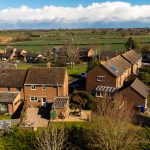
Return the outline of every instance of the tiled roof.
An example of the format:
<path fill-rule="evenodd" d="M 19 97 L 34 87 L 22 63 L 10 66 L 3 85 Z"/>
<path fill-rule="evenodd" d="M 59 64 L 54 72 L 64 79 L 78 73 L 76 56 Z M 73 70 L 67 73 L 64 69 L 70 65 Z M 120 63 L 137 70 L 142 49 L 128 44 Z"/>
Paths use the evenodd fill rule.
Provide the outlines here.
<path fill-rule="evenodd" d="M 58 85 L 63 84 L 64 84 L 65 80 L 64 82 L 66 70 L 64 67 L 52 67 L 50 68 L 33 68 L 28 70 L 28 73 L 26 79 L 25 84 L 48 84 L 53 85 L 60 84 Z"/>
<path fill-rule="evenodd" d="M 19 93 L 5 92 L 0 92 L 0 102 L 10 103 L 14 103 L 12 102 L 14 101 L 16 97 Z"/>
<path fill-rule="evenodd" d="M 52 108 L 56 108 L 54 109 L 61 108 L 65 108 L 68 101 L 68 97 L 56 97 L 54 102 L 53 103 Z"/>
<path fill-rule="evenodd" d="M 131 64 L 129 62 L 119 55 L 115 57 L 114 57 L 111 59 L 102 64 L 102 66 L 103 66 L 114 75 L 116 76 L 120 76 L 124 71 L 131 67 Z"/>
<path fill-rule="evenodd" d="M 129 50 L 131 51 L 128 51 L 125 53 L 121 55 L 121 56 L 127 60 L 132 64 L 134 64 L 138 62 L 141 58 L 141 56 L 133 50 Z"/>
<path fill-rule="evenodd" d="M 16 88 L 19 87 L 23 87 L 25 78 L 26 76 L 27 71 L 26 70 L 12 69 L 0 69 L 0 87 L 12 87 Z"/>
<path fill-rule="evenodd" d="M 147 98 L 150 94 L 150 90 L 143 82 L 136 78 L 134 82 L 132 83 L 130 87 L 132 88 L 138 93 L 145 98 Z"/>

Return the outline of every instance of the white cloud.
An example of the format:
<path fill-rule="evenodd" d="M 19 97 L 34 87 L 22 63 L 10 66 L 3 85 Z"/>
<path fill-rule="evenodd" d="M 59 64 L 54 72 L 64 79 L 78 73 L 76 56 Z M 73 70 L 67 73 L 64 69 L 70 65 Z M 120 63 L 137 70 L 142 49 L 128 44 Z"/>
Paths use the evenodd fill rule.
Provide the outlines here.
<path fill-rule="evenodd" d="M 84 6 L 80 5 L 77 7 L 63 7 L 49 6 L 45 6 L 42 8 L 31 8 L 27 6 L 22 6 L 18 8 L 12 8 L 4 9 L 0 10 L 0 24 L 16 24 L 21 22 L 22 23 L 51 23 L 53 22 L 61 24 L 87 23 L 106 22 L 127 22 L 134 21 L 145 22 L 150 23 L 150 5 L 132 5 L 129 3 L 119 1 L 121 2 L 116 1 L 118 2 L 113 2 L 93 3 L 86 7 L 82 7 Z"/>

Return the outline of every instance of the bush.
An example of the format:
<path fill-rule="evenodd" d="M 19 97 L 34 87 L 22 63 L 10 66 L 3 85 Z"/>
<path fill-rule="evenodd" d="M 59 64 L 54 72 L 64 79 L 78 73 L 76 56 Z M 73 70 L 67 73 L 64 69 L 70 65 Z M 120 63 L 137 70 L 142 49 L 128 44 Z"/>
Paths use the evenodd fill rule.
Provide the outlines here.
<path fill-rule="evenodd" d="M 16 128 L 12 129 L 9 133 L 5 133 L 3 136 L 1 133 L 1 140 L 3 144 L 4 149 L 7 150 L 35 150 L 34 144 L 35 136 L 34 132 L 24 131 L 20 129 Z"/>
<path fill-rule="evenodd" d="M 141 149 L 144 150 L 149 150 L 150 148 L 150 127 L 146 127 L 145 126 L 144 131 L 146 137 L 146 141 L 142 144 L 140 146 Z"/>
<path fill-rule="evenodd" d="M 73 107 L 77 108 L 81 109 L 80 108 L 88 110 L 92 110 L 92 109 L 96 108 L 96 101 L 94 97 L 89 93 L 86 91 L 76 91 L 72 94 L 70 102 L 72 106 Z"/>
<path fill-rule="evenodd" d="M 85 136 L 86 130 L 86 129 L 82 127 L 78 127 L 74 125 L 75 126 L 73 126 L 69 128 L 68 129 L 68 140 L 66 145 L 65 150 L 84 150 L 88 149 L 87 144 L 88 146 L 88 141 Z"/>

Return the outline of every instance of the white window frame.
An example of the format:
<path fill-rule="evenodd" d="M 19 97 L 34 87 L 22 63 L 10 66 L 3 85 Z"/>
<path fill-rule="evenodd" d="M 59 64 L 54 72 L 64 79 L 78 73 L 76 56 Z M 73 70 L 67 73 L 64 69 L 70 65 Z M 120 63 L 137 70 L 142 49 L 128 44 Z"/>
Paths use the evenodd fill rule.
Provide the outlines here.
<path fill-rule="evenodd" d="M 36 90 L 36 85 L 31 85 L 31 90 Z"/>
<path fill-rule="evenodd" d="M 30 96 L 30 101 L 33 102 L 38 102 L 38 97 L 36 96 Z M 34 100 L 32 100 L 33 98 Z M 35 100 L 35 99 L 36 99 L 37 100 Z"/>
<path fill-rule="evenodd" d="M 45 90 L 45 85 L 42 85 L 42 90 Z"/>
<path fill-rule="evenodd" d="M 96 79 L 98 82 L 104 82 L 105 78 L 105 76 L 97 76 Z"/>

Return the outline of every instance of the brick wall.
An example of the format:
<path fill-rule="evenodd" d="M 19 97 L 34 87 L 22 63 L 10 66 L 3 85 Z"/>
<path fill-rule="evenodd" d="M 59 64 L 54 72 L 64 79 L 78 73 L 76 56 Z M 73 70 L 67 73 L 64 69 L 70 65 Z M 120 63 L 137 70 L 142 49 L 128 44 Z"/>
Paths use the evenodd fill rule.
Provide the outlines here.
<path fill-rule="evenodd" d="M 125 89 L 116 94 L 115 99 L 119 100 L 123 102 L 123 100 L 127 107 L 134 109 L 133 108 L 135 107 L 133 106 L 141 105 L 145 105 L 145 98 L 142 97 L 130 87 L 129 87 Z"/>
<path fill-rule="evenodd" d="M 42 86 L 36 86 L 36 90 L 31 90 L 31 86 L 27 86 L 27 84 L 24 89 L 25 95 L 25 100 L 27 100 L 30 106 L 41 106 L 42 104 L 42 98 L 45 97 L 48 103 L 49 101 L 49 103 L 53 102 L 55 97 L 58 96 L 66 96 L 67 92 L 66 94 L 67 90 L 64 90 L 67 88 L 65 84 L 65 89 L 64 86 L 60 87 L 59 86 L 57 90 L 57 87 L 44 86 L 46 87 L 44 88 L 46 89 L 42 90 Z M 38 97 L 38 102 L 34 102 L 30 101 L 30 97 Z M 59 89 L 59 93 L 58 91 Z"/>
<path fill-rule="evenodd" d="M 98 86 L 109 86 L 116 87 L 117 85 L 117 80 L 115 76 L 114 76 L 109 72 L 101 65 L 99 66 L 97 66 L 92 70 L 88 73 L 86 81 L 86 90 L 90 92 L 96 88 Z M 105 78 L 103 82 L 98 82 L 97 80 L 97 76 L 105 76 Z"/>
<path fill-rule="evenodd" d="M 22 87 L 20 92 L 17 88 L 12 88 L 0 87 L 0 92 L 19 92 L 20 93 L 20 97 L 23 98 L 24 98 L 23 88 Z"/>

